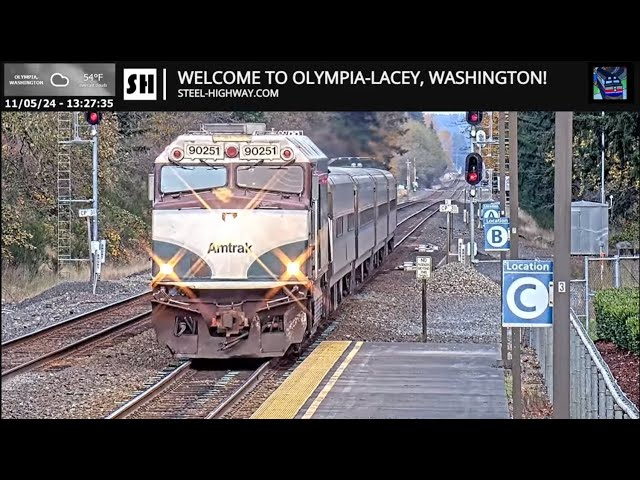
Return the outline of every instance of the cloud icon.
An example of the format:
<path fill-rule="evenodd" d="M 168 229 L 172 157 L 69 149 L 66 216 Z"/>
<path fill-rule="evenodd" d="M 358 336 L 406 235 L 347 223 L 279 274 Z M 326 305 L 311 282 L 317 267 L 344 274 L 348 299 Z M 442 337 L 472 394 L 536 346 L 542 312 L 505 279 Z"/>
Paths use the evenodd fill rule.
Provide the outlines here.
<path fill-rule="evenodd" d="M 52 74 L 50 78 L 50 80 L 51 84 L 55 87 L 65 87 L 69 85 L 69 78 L 61 74 L 56 72 L 57 73 Z"/>

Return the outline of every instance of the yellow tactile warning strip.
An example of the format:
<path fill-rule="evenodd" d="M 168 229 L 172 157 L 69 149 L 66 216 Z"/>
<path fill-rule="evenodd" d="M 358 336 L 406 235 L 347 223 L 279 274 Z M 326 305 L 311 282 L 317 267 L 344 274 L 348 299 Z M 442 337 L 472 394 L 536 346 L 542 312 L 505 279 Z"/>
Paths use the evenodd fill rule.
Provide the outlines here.
<path fill-rule="evenodd" d="M 307 419 L 311 418 L 324 399 L 331 390 L 346 368 L 355 356 L 361 347 L 363 342 L 359 340 L 351 350 L 347 356 L 318 395 L 302 417 L 302 419 Z"/>
<path fill-rule="evenodd" d="M 267 399 L 253 414 L 250 418 L 267 419 L 293 419 L 328 373 L 352 342 L 348 341 L 325 341 L 320 344 Z"/>

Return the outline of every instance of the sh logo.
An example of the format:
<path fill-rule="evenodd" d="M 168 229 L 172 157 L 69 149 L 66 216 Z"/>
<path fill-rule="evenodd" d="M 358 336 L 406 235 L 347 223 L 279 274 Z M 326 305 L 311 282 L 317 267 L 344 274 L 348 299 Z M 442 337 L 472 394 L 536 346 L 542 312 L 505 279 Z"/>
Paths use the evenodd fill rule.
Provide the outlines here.
<path fill-rule="evenodd" d="M 156 69 L 124 69 L 124 82 L 123 86 L 124 90 L 123 95 L 124 100 L 157 100 L 157 80 Z"/>

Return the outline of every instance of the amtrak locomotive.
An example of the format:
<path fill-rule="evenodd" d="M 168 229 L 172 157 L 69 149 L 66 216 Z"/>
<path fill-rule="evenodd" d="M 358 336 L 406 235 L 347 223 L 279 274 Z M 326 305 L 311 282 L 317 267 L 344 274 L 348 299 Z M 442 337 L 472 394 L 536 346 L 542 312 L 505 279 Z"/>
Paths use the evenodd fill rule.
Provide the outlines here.
<path fill-rule="evenodd" d="M 298 347 L 356 286 L 376 269 L 393 248 L 396 225 L 397 182 L 388 171 L 374 168 L 336 167 L 308 137 L 297 131 L 268 132 L 263 124 L 207 124 L 201 130 L 178 136 L 155 160 L 154 171 L 150 176 L 150 199 L 153 204 L 152 220 L 153 280 L 152 321 L 159 342 L 168 347 L 176 357 L 186 358 L 276 357 Z"/>
<path fill-rule="evenodd" d="M 622 82 L 617 75 L 602 68 L 597 69 L 596 77 L 597 85 L 601 93 L 602 98 L 618 98 L 622 97 L 624 90 Z"/>

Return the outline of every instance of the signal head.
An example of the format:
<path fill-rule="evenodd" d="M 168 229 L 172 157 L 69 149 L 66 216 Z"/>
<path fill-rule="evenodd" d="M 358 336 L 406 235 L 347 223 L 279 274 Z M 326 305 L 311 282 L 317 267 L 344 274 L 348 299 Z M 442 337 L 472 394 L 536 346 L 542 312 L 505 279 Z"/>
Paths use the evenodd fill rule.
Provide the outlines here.
<path fill-rule="evenodd" d="M 94 112 L 86 112 L 85 114 L 85 118 L 87 122 L 91 125 L 98 125 L 100 122 L 102 118 L 102 113 L 93 111 Z"/>
<path fill-rule="evenodd" d="M 472 185 L 476 185 L 480 182 L 482 175 L 483 158 L 479 154 L 474 152 L 468 155 L 465 160 L 465 179 L 468 184 Z"/>
<path fill-rule="evenodd" d="M 482 122 L 483 116 L 483 112 L 479 111 L 469 111 L 471 112 L 466 112 L 466 119 L 469 124 L 473 126 L 477 126 L 478 125 Z"/>

